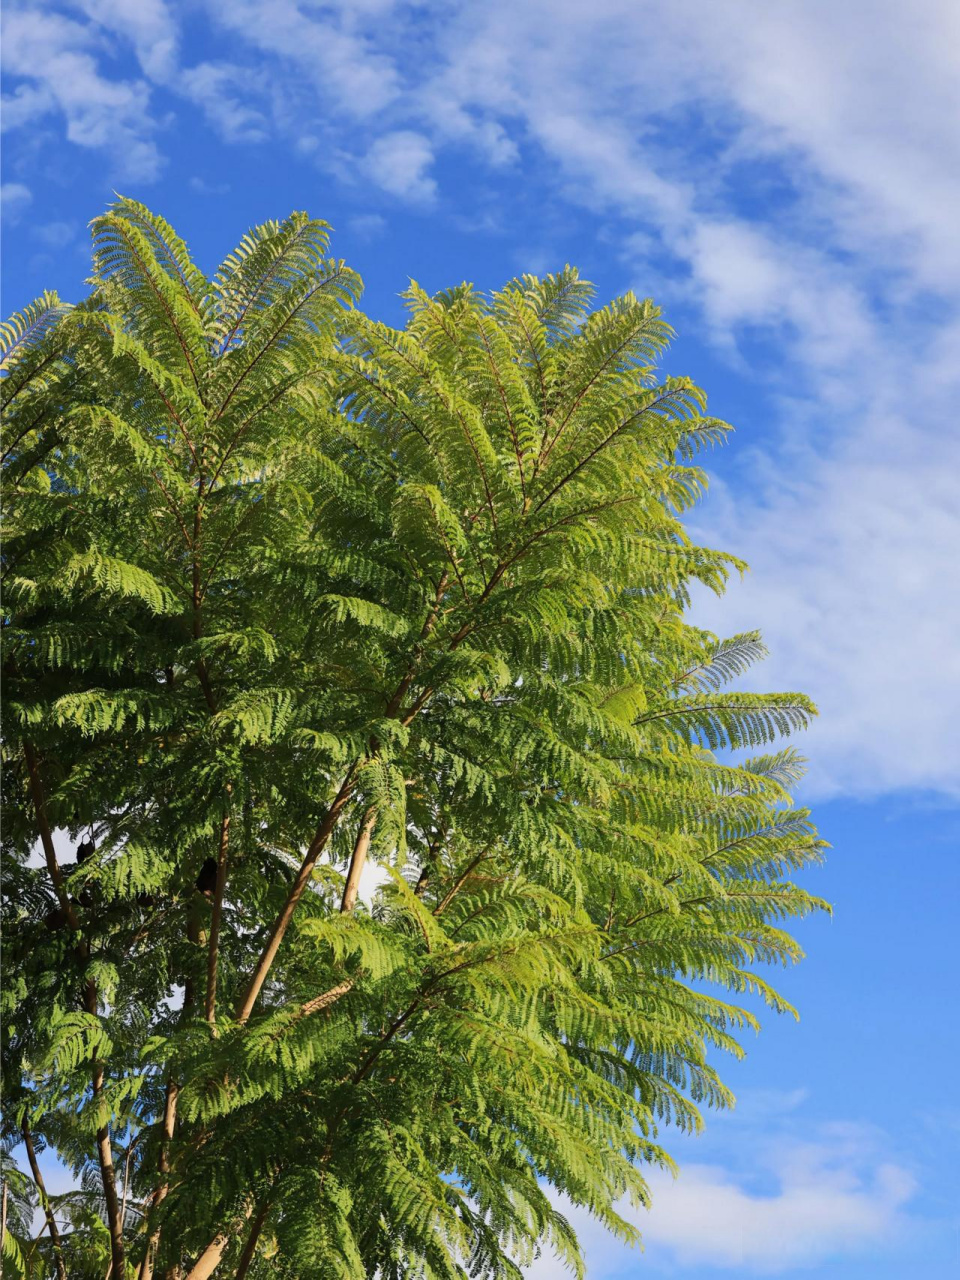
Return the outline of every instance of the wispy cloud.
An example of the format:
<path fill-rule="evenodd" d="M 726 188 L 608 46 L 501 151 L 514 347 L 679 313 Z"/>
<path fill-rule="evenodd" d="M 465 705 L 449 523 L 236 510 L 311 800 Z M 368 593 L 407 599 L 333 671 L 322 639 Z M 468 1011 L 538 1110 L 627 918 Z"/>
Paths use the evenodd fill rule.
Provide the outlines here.
<path fill-rule="evenodd" d="M 909 1255 L 930 1228 L 912 1210 L 919 1187 L 912 1170 L 890 1153 L 888 1137 L 871 1126 L 842 1122 L 804 1126 L 807 1136 L 798 1138 L 795 1113 L 805 1097 L 801 1092 L 754 1098 L 742 1125 L 735 1116 L 728 1123 L 736 1135 L 735 1164 L 682 1160 L 677 1179 L 659 1170 L 650 1175 L 651 1208 L 638 1212 L 624 1204 L 620 1211 L 641 1230 L 646 1257 L 614 1242 L 586 1213 L 561 1203 L 582 1241 L 591 1280 L 614 1280 L 647 1269 L 653 1274 L 675 1273 L 701 1275 L 706 1270 L 730 1274 L 778 1275 L 851 1258 L 866 1258 L 881 1252 L 888 1258 Z M 545 1280 L 556 1275 L 556 1260 L 545 1256 L 526 1270 L 531 1280 Z"/>
<path fill-rule="evenodd" d="M 379 137 L 372 143 L 362 164 L 363 173 L 374 183 L 390 194 L 415 203 L 429 203 L 436 194 L 437 186 L 429 171 L 434 159 L 433 147 L 424 135 L 410 130 L 389 132 Z"/>
<path fill-rule="evenodd" d="M 347 229 L 359 239 L 365 241 L 372 241 L 381 237 L 387 229 L 387 220 L 380 214 L 362 214 L 348 219 Z"/>
<path fill-rule="evenodd" d="M 312 90 L 314 100 L 337 116 L 364 122 L 392 104 L 403 87 L 390 46 L 387 20 L 393 5 L 336 3 L 319 7 L 302 5 L 293 0 L 235 0 L 229 5 L 207 0 L 211 21 L 233 32 L 241 42 L 285 62 L 300 83 L 290 82 L 290 91 L 301 92 L 304 86 Z"/>
<path fill-rule="evenodd" d="M 204 62 L 180 72 L 177 82 L 178 91 L 202 109 L 209 122 L 224 141 L 228 143 L 265 141 L 270 135 L 270 125 L 262 111 L 251 104 L 258 82 L 263 78 L 250 70 L 229 64 Z"/>
<path fill-rule="evenodd" d="M 13 94 L 17 124 L 28 125 L 38 116 L 53 111 L 62 114 L 67 140 L 81 147 L 105 150 L 109 154 L 112 170 L 119 177 L 148 181 L 157 177 L 163 162 L 152 135 L 155 127 L 151 112 L 150 87 L 144 80 L 118 79 L 103 75 L 97 57 L 103 46 L 100 34 L 91 24 L 78 22 L 63 15 L 20 5 L 6 6 L 3 25 L 2 67 L 9 74 L 25 78 L 26 88 L 19 88 Z"/>
<path fill-rule="evenodd" d="M 74 0 L 74 7 L 80 10 L 97 26 L 132 44 L 143 73 L 155 82 L 165 82 L 176 72 L 179 44 L 179 27 L 176 4 L 169 4 L 162 0 Z"/>
<path fill-rule="evenodd" d="M 53 221 L 45 223 L 40 223 L 31 228 L 31 237 L 48 249 L 60 249 L 71 243 L 76 237 L 80 228 L 77 224 L 61 221 Z"/>
<path fill-rule="evenodd" d="M 662 1246 L 682 1266 L 704 1265 L 760 1274 L 774 1274 L 844 1256 L 872 1253 L 906 1231 L 905 1208 L 917 1187 L 910 1172 L 894 1162 L 876 1159 L 876 1152 L 852 1135 L 830 1141 L 798 1143 L 767 1154 L 756 1171 L 772 1180 L 773 1189 L 759 1192 L 719 1165 L 685 1164 L 676 1181 L 654 1180 L 654 1205 L 641 1224 L 648 1246 Z"/>
<path fill-rule="evenodd" d="M 13 222 L 17 221 L 25 210 L 32 202 L 32 194 L 30 190 L 25 184 L 17 182 L 4 182 L 0 187 L 0 207 L 4 219 Z"/>

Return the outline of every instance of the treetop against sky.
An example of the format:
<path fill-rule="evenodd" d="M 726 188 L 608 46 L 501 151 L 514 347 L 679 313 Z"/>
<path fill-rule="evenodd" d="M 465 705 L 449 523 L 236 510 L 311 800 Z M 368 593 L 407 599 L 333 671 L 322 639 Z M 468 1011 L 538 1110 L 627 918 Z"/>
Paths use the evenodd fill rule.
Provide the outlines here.
<path fill-rule="evenodd" d="M 736 3 L 464 4 L 432 9 L 399 3 L 186 5 L 161 1 L 11 4 L 3 10 L 5 315 L 51 287 L 77 303 L 90 269 L 87 224 L 122 190 L 164 213 L 209 276 L 243 229 L 301 208 L 336 228 L 331 250 L 363 275 L 365 313 L 400 327 L 411 276 L 431 295 L 465 278 L 488 292 L 524 270 L 544 275 L 575 262 L 604 298 L 654 295 L 676 330 L 660 368 L 709 388 L 711 412 L 737 428 L 725 448 L 702 455 L 712 477 L 709 496 L 685 516 L 693 541 L 741 555 L 752 568 L 720 598 L 695 590 L 692 620 L 720 635 L 761 629 L 771 656 L 740 677 L 739 689 L 803 688 L 822 710 L 800 744 L 812 766 L 797 795 L 813 800 L 834 854 L 807 886 L 835 904 L 835 915 L 797 926 L 810 958 L 780 984 L 804 1013 L 801 1029 L 778 1020 L 728 1077 L 742 1103 L 690 1147 L 679 1183 L 650 1175 L 657 1206 L 642 1218 L 650 1274 L 744 1267 L 820 1276 L 901 1275 L 921 1257 L 925 1275 L 950 1274 L 951 1116 L 922 1098 L 890 1113 L 903 1081 L 956 1052 L 956 1034 L 940 1013 L 956 975 L 944 887 L 956 881 L 956 593 L 949 590 L 959 532 L 955 499 L 958 314 L 956 6 L 925 0 L 904 17 L 893 2 L 786 3 L 767 10 Z M 579 1221 L 594 1275 L 632 1274 L 636 1263 Z M 905 935 L 926 941 L 878 955 L 874 939 Z M 890 1005 L 898 1007 L 896 1053 L 890 1053 Z M 38 1157 L 58 1187 L 61 1171 L 43 1151 Z"/>

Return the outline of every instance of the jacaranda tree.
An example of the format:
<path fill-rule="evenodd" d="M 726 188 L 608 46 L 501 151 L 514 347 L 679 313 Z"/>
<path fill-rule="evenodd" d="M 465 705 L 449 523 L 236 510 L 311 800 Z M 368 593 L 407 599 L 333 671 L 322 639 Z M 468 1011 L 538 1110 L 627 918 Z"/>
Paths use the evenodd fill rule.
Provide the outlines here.
<path fill-rule="evenodd" d="M 735 1033 L 755 1020 L 736 1000 L 748 990 L 787 1010 L 756 966 L 800 956 L 782 921 L 824 906 L 789 879 L 824 847 L 786 790 L 802 773 L 796 753 L 770 745 L 814 714 L 803 695 L 735 693 L 723 687 L 764 652 L 756 633 L 720 640 L 684 620 L 694 583 L 720 592 L 738 560 L 691 543 L 679 519 L 705 487 L 693 455 L 725 434 L 690 381 L 655 372 L 670 331 L 654 304 L 627 295 L 596 311 L 577 271 L 515 279 L 490 296 L 465 285 L 432 297 L 411 285 L 407 327 L 397 332 L 360 314 L 358 276 L 327 254 L 327 227 L 300 214 L 252 230 L 209 279 L 168 224 L 124 199 L 95 221 L 92 293 L 73 309 L 48 293 L 4 326 L 4 905 L 5 1263 L 33 1277 L 329 1277 L 514 1277 L 542 1249 L 582 1273 L 576 1237 L 557 1207 L 564 1196 L 628 1241 L 638 1235 L 628 1207 L 646 1203 L 645 1165 L 670 1166 L 663 1127 L 698 1128 L 700 1106 L 728 1103 L 710 1051 L 740 1052 Z M 37 1155 L 51 1147 L 77 1176 L 75 1191 L 48 1196 Z"/>

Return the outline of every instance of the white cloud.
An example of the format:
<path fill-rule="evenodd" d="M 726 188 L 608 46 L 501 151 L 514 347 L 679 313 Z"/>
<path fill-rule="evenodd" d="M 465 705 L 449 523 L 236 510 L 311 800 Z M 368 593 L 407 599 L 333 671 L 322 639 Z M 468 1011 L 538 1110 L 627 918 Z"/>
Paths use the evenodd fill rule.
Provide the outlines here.
<path fill-rule="evenodd" d="M 368 177 L 388 193 L 416 203 L 428 203 L 436 194 L 437 184 L 428 172 L 434 160 L 433 149 L 428 139 L 420 133 L 407 130 L 386 133 L 376 139 L 369 149 L 363 163 L 363 170 Z"/>
<path fill-rule="evenodd" d="M 75 5 L 98 25 L 133 44 L 139 62 L 145 74 L 156 83 L 169 80 L 176 71 L 179 36 L 178 26 L 173 10 L 176 6 L 168 7 L 164 0 L 74 0 Z"/>
<path fill-rule="evenodd" d="M 787 1136 L 792 1124 L 785 1114 L 799 1104 L 795 1097 L 772 1100 L 753 1120 L 763 1117 L 767 1136 L 771 1123 L 780 1136 L 758 1138 L 750 1125 L 738 1128 L 738 1166 L 681 1160 L 678 1178 L 657 1170 L 650 1175 L 651 1208 L 638 1212 L 624 1204 L 619 1211 L 640 1229 L 651 1269 L 717 1269 L 739 1274 L 774 1275 L 850 1257 L 867 1257 L 882 1250 L 886 1257 L 906 1256 L 924 1227 L 911 1213 L 911 1201 L 919 1188 L 910 1169 L 889 1156 L 889 1140 L 870 1127 L 841 1122 L 820 1126 L 811 1140 Z M 560 1210 L 569 1217 L 581 1241 L 591 1280 L 612 1280 L 644 1269 L 645 1261 L 632 1250 L 617 1243 L 586 1213 L 561 1201 Z M 557 1275 L 557 1262 L 544 1256 L 524 1272 L 533 1280 L 549 1280 Z"/>
<path fill-rule="evenodd" d="M 7 132 L 32 124 L 46 114 L 55 109 L 56 105 L 52 96 L 44 86 L 31 85 L 23 83 L 17 86 L 13 93 L 3 96 L 0 106 L 0 130 Z"/>
<path fill-rule="evenodd" d="M 81 147 L 103 149 L 109 153 L 112 170 L 121 178 L 149 181 L 159 176 L 161 157 L 152 136 L 154 126 L 150 110 L 150 89 L 146 82 L 110 79 L 101 75 L 95 55 L 99 37 L 90 27 L 55 13 L 44 13 L 29 7 L 6 8 L 1 66 L 10 75 L 22 77 L 31 83 L 26 97 L 20 98 L 21 118 L 49 103 L 63 115 L 67 139 Z"/>
<path fill-rule="evenodd" d="M 347 229 L 360 239 L 364 241 L 370 241 L 380 238 L 387 228 L 387 220 L 380 214 L 362 214 L 349 219 L 347 223 Z"/>
<path fill-rule="evenodd" d="M 78 231 L 77 225 L 63 221 L 51 221 L 53 222 L 39 224 L 31 228 L 31 236 L 45 246 L 52 249 L 59 249 L 64 247 L 74 240 Z"/>
<path fill-rule="evenodd" d="M 805 794 L 873 794 L 907 788 L 934 788 L 960 797 L 960 729 L 955 712 L 955 692 L 960 686 L 960 600 L 949 584 L 955 581 L 960 528 L 955 479 L 960 472 L 960 441 L 945 434 L 938 439 L 908 419 L 902 405 L 879 396 L 870 415 L 852 425 L 826 455 L 782 460 L 777 470 L 761 454 L 754 469 L 739 478 L 736 494 L 718 484 L 702 514 L 704 540 L 745 554 L 752 568 L 744 583 L 734 583 L 721 601 L 705 597 L 697 612 L 702 623 L 726 634 L 760 624 L 772 656 L 752 677 L 757 687 L 803 689 L 817 700 L 822 716 L 799 744 L 812 761 Z M 915 397 L 905 390 L 903 399 L 914 408 L 924 406 L 923 377 Z M 949 421 L 949 409 L 931 410 L 927 422 Z"/>
<path fill-rule="evenodd" d="M 807 1143 L 782 1152 L 768 1163 L 777 1188 L 771 1195 L 754 1192 L 721 1166 L 686 1164 L 675 1181 L 655 1180 L 653 1206 L 641 1223 L 646 1244 L 665 1247 L 680 1265 L 709 1265 L 768 1275 L 846 1255 L 871 1252 L 896 1235 L 903 1225 L 901 1212 L 916 1188 L 910 1172 L 891 1162 L 864 1165 L 858 1154 L 835 1150 L 832 1145 Z"/>
<path fill-rule="evenodd" d="M 279 57 L 294 66 L 322 104 L 330 103 L 336 113 L 359 121 L 372 117 L 391 103 L 399 91 L 400 83 L 392 52 L 376 44 L 385 37 L 384 18 L 389 14 L 390 5 L 329 5 L 320 12 L 303 8 L 294 0 L 235 0 L 226 6 L 218 0 L 209 0 L 211 19 L 263 53 Z M 357 21 L 367 18 L 372 26 L 369 32 L 357 31 Z"/>
<path fill-rule="evenodd" d="M 188 184 L 191 190 L 197 194 L 204 196 L 221 196 L 226 194 L 231 190 L 230 184 L 223 182 L 213 182 L 200 176 L 192 176 Z"/>
<path fill-rule="evenodd" d="M 232 65 L 203 62 L 192 68 L 183 70 L 178 76 L 177 85 L 180 92 L 201 107 L 210 122 L 224 140 L 229 143 L 264 141 L 269 135 L 268 123 L 262 112 L 251 102 L 260 77 L 244 68 Z"/>
<path fill-rule="evenodd" d="M 0 205 L 4 219 L 13 222 L 17 221 L 25 210 L 32 202 L 32 193 L 26 185 L 18 182 L 4 182 L 0 187 Z"/>
<path fill-rule="evenodd" d="M 826 0 L 794 0 L 761 8 L 740 1 L 699 13 L 702 37 L 722 71 L 724 86 L 753 125 L 752 140 L 758 151 L 777 154 L 792 148 L 816 179 L 816 200 L 825 200 L 824 181 L 835 183 L 847 241 L 856 252 L 867 241 L 897 243 L 911 266 L 939 287 L 946 273 L 960 283 L 960 244 L 953 213 L 960 199 L 957 121 L 960 114 L 960 10 L 948 0 L 928 0 L 915 6 L 907 23 L 897 0 L 854 0 L 838 5 Z"/>

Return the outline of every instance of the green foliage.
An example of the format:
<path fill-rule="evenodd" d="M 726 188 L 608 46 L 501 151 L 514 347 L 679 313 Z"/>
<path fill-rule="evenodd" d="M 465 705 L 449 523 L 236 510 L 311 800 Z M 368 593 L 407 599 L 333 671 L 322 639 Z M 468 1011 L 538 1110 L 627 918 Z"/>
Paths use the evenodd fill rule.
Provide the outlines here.
<path fill-rule="evenodd" d="M 574 271 L 515 279 L 490 297 L 465 284 L 433 298 L 411 285 L 408 324 L 398 332 L 358 312 L 359 279 L 327 253 L 328 227 L 301 214 L 256 228 L 208 279 L 165 221 L 126 199 L 95 221 L 92 296 L 71 310 L 49 293 L 3 327 L 6 468 L 4 1073 L 11 1143 L 25 1118 L 82 1180 L 60 1213 L 70 1276 L 188 1268 L 225 1232 L 219 1275 L 512 1279 L 541 1250 L 582 1274 L 577 1240 L 552 1198 L 561 1192 L 627 1241 L 637 1236 L 621 1207 L 647 1203 L 644 1166 L 672 1167 L 663 1132 L 701 1126 L 700 1107 L 730 1104 L 714 1060 L 757 1020 L 738 1000 L 751 992 L 777 1011 L 792 1010 L 756 970 L 801 956 L 783 924 L 826 905 L 788 878 L 821 857 L 824 845 L 788 793 L 803 771 L 792 748 L 751 755 L 806 724 L 815 710 L 801 694 L 746 694 L 725 688 L 764 652 L 755 632 L 720 641 L 684 618 L 694 583 L 720 592 L 739 560 L 691 543 L 681 519 L 706 486 L 693 455 L 726 433 L 688 379 L 657 380 L 656 362 L 671 334 L 657 307 L 630 295 L 591 312 L 592 289 Z M 55 878 L 28 855 L 39 837 L 59 828 L 79 846 Z M 53 1243 L 29 1244 L 17 1209 L 4 1249 L 34 1249 L 26 1274 L 56 1275 Z M 102 1181 L 105 1139 L 127 1198 Z M 12 1170 L 9 1186 L 32 1204 L 24 1176 Z"/>

